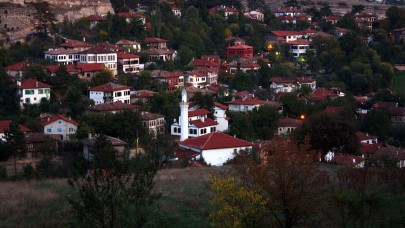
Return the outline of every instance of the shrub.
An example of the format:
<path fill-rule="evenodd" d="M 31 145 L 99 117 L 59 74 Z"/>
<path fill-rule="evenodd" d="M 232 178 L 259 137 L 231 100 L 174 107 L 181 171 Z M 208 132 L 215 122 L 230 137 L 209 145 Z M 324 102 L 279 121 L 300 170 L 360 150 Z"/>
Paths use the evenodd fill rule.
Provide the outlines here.
<path fill-rule="evenodd" d="M 5 167 L 4 166 L 0 166 L 0 180 L 6 180 L 7 178 L 7 171 Z"/>
<path fill-rule="evenodd" d="M 29 165 L 25 165 L 23 168 L 23 177 L 28 179 L 32 179 L 33 178 L 35 174 L 35 170 L 34 169 L 31 165 L 32 164 L 27 164 Z"/>

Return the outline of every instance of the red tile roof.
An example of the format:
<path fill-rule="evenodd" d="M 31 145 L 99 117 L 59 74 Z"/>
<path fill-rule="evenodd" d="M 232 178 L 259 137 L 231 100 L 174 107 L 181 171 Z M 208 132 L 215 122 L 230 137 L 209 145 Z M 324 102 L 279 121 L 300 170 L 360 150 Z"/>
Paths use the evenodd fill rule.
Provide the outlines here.
<path fill-rule="evenodd" d="M 148 90 L 139 90 L 135 91 L 135 93 L 131 94 L 130 97 L 133 98 L 148 98 L 153 97 L 156 92 Z"/>
<path fill-rule="evenodd" d="M 148 37 L 143 41 L 146 43 L 164 43 L 169 41 L 167 40 L 154 37 Z"/>
<path fill-rule="evenodd" d="M 102 63 L 79 63 L 75 66 L 79 69 L 84 72 L 94 72 L 105 69 L 105 65 Z M 71 65 L 66 65 L 69 66 Z"/>
<path fill-rule="evenodd" d="M 196 109 L 198 110 L 188 111 L 188 117 L 192 117 L 206 115 L 211 113 L 208 110 L 204 109 Z"/>
<path fill-rule="evenodd" d="M 191 121 L 191 124 L 196 126 L 198 128 L 202 128 L 211 126 L 215 126 L 219 124 L 218 123 L 212 119 L 210 118 L 204 118 L 204 122 L 203 123 L 202 119 L 195 120 Z"/>
<path fill-rule="evenodd" d="M 115 102 L 113 103 L 104 103 L 92 106 L 86 107 L 87 110 L 98 112 L 121 111 L 119 110 L 136 110 L 141 106 L 135 105 L 119 102 Z"/>
<path fill-rule="evenodd" d="M 134 41 L 123 39 L 115 43 L 117 45 L 131 45 L 140 44 L 136 41 Z"/>
<path fill-rule="evenodd" d="M 303 35 L 303 32 L 299 31 L 272 31 L 273 34 L 278 37 L 292 36 Z"/>
<path fill-rule="evenodd" d="M 27 61 L 22 61 L 24 62 L 20 62 L 6 67 L 5 69 L 8 71 L 23 71 L 28 67 L 32 65 L 34 63 Z"/>
<path fill-rule="evenodd" d="M 90 21 L 102 21 L 106 20 L 106 18 L 102 16 L 98 15 L 91 15 L 86 18 Z"/>
<path fill-rule="evenodd" d="M 0 133 L 5 133 L 5 132 L 9 127 L 12 122 L 11 120 L 0 120 Z M 30 132 L 31 130 L 26 127 L 22 125 L 19 125 L 19 128 L 21 132 Z"/>
<path fill-rule="evenodd" d="M 131 89 L 131 87 L 123 85 L 112 83 L 108 83 L 106 84 L 100 85 L 89 89 L 89 91 L 94 91 L 111 92 L 125 90 Z"/>
<path fill-rule="evenodd" d="M 21 85 L 18 87 L 21 89 L 27 89 L 44 88 L 51 88 L 51 86 L 45 83 L 38 81 L 35 79 L 30 78 L 21 82 Z"/>
<path fill-rule="evenodd" d="M 182 145 L 188 146 L 194 148 L 205 150 L 212 149 L 230 148 L 241 147 L 248 147 L 253 146 L 253 144 L 247 141 L 236 138 L 228 135 L 221 132 L 214 132 L 201 136 L 187 139 L 179 143 Z"/>
<path fill-rule="evenodd" d="M 356 132 L 356 134 L 359 140 L 361 141 L 368 140 L 376 139 L 379 137 L 366 133 L 360 132 Z"/>
<path fill-rule="evenodd" d="M 55 115 L 51 115 L 46 117 L 41 120 L 41 125 L 44 126 L 45 126 L 59 120 L 63 120 L 74 125 L 79 126 L 79 123 L 69 117 L 63 116 L 65 115 L 57 114 Z"/>
<path fill-rule="evenodd" d="M 336 153 L 332 160 L 332 162 L 336 163 L 337 164 L 349 167 L 354 167 L 365 160 L 365 159 L 360 156 L 356 156 L 347 154 L 340 153 Z"/>
<path fill-rule="evenodd" d="M 322 87 L 320 87 L 313 91 L 312 95 L 315 99 L 320 100 L 324 100 L 328 98 L 329 97 L 337 97 L 337 93 L 329 89 Z"/>
<path fill-rule="evenodd" d="M 258 105 L 265 104 L 265 101 L 257 99 L 246 98 L 246 99 L 239 100 L 235 100 L 227 102 L 226 102 L 227 104 L 242 105 Z"/>
<path fill-rule="evenodd" d="M 242 49 L 253 49 L 253 47 L 248 45 L 241 44 L 237 44 L 237 45 L 227 47 L 226 49 L 229 50 L 233 50 L 233 49 L 237 50 Z"/>
<path fill-rule="evenodd" d="M 175 156 L 179 159 L 186 159 L 195 157 L 201 154 L 190 149 L 183 148 L 179 146 L 178 145 L 175 149 Z"/>
<path fill-rule="evenodd" d="M 296 39 L 298 40 L 295 40 L 291 41 L 285 43 L 288 45 L 310 45 L 312 42 L 308 40 L 302 39 Z"/>
<path fill-rule="evenodd" d="M 218 107 L 224 110 L 227 110 L 228 108 L 229 107 L 218 102 L 214 102 L 214 106 Z"/>
<path fill-rule="evenodd" d="M 140 56 L 129 53 L 118 53 L 117 56 L 118 59 L 133 59 L 138 58 L 139 60 Z"/>
<path fill-rule="evenodd" d="M 360 148 L 361 153 L 366 154 L 372 154 L 376 153 L 379 149 L 380 148 L 385 145 L 382 143 L 376 143 L 374 144 L 362 144 L 361 146 L 361 150 Z"/>
<path fill-rule="evenodd" d="M 155 113 L 145 112 L 147 111 L 143 111 L 142 110 L 141 115 L 142 120 L 154 120 L 162 118 L 164 118 L 164 115 L 159 114 Z"/>
<path fill-rule="evenodd" d="M 286 118 L 282 118 L 278 120 L 278 127 L 298 127 L 302 125 L 303 121 L 298 119 L 288 118 L 290 117 L 284 117 Z"/>

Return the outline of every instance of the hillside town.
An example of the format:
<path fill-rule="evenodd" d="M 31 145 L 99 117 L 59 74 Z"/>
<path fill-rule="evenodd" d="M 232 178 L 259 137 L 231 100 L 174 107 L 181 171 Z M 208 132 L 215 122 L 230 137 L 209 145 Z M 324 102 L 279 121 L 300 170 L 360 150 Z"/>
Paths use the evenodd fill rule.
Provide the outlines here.
<path fill-rule="evenodd" d="M 309 176 L 299 185 L 313 187 L 322 179 L 324 183 L 352 183 L 350 178 L 360 178 L 362 174 L 342 177 L 339 170 L 362 173 L 373 172 L 383 177 L 400 185 L 395 193 L 402 203 L 378 208 L 385 213 L 405 205 L 404 169 L 405 165 L 405 13 L 402 2 L 368 1 L 388 7 L 384 14 L 376 14 L 359 1 L 354 4 L 339 1 L 338 6 L 348 10 L 344 15 L 336 13 L 327 2 L 291 0 L 275 5 L 262 0 L 232 1 L 225 0 L 205 1 L 173 1 L 111 0 L 111 12 L 86 15 L 78 19 L 57 19 L 47 2 L 31 3 L 37 12 L 31 16 L 34 30 L 21 40 L 6 38 L 0 42 L 0 179 L 49 178 L 71 178 L 86 177 L 88 181 L 112 177 L 124 170 L 136 170 L 133 165 L 141 160 L 145 168 L 149 162 L 156 172 L 174 169 L 226 169 L 231 167 L 248 179 L 238 182 L 211 176 L 213 200 L 220 210 L 206 218 L 210 226 L 227 227 L 261 226 L 270 227 L 314 226 L 315 219 L 305 214 L 305 206 L 296 206 L 301 216 L 288 214 L 282 209 L 274 221 L 257 212 L 268 203 L 278 204 L 270 195 L 275 194 L 277 170 L 285 174 L 296 172 L 285 180 L 292 184 L 300 174 Z M 319 222 L 321 227 L 402 227 L 405 223 L 400 211 L 377 224 L 361 210 L 356 218 L 344 217 Z M 225 187 L 243 185 L 246 203 L 254 203 L 254 197 L 264 197 L 265 205 L 255 202 L 254 209 L 237 204 L 230 212 L 221 211 L 228 201 L 220 197 L 221 191 L 236 191 Z M 371 197 L 372 193 L 354 188 L 362 197 Z M 7 13 L 3 11 L 0 20 L 6 21 Z M 371 213 L 374 205 L 363 206 Z M 112 227 L 125 226 L 113 222 Z M 6 32 L 15 32 L 5 25 Z M 79 204 L 72 204 L 76 211 Z"/>

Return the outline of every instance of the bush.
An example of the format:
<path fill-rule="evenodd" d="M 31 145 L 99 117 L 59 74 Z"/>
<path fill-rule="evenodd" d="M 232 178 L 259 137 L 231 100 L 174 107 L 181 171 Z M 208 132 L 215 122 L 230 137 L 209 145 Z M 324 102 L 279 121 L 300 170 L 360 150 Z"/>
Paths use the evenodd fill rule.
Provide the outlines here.
<path fill-rule="evenodd" d="M 36 170 L 39 177 L 50 177 L 52 173 L 52 167 L 51 160 L 48 158 L 43 158 L 39 163 L 37 166 Z"/>
<path fill-rule="evenodd" d="M 32 179 L 33 178 L 35 174 L 35 170 L 34 169 L 31 165 L 32 164 L 27 164 L 29 165 L 25 165 L 23 168 L 23 177 L 28 179 Z"/>

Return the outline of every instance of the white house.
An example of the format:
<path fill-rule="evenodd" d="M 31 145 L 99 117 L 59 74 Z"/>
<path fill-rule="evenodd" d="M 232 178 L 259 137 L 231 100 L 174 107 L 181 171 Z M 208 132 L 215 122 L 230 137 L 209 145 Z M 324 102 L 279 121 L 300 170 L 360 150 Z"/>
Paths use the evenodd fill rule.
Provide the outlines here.
<path fill-rule="evenodd" d="M 123 85 L 121 85 L 113 83 L 108 83 L 106 84 L 100 85 L 89 89 L 89 92 L 90 98 L 94 101 L 96 105 L 108 102 L 115 102 L 130 103 L 130 89 L 131 87 Z"/>
<path fill-rule="evenodd" d="M 58 114 L 56 115 L 50 115 L 43 117 L 41 121 L 41 125 L 43 126 L 45 134 L 60 135 L 63 141 L 70 140 L 71 135 L 76 133 L 79 123 L 69 117 L 67 117 L 63 115 Z"/>
<path fill-rule="evenodd" d="M 35 79 L 30 78 L 18 83 L 17 81 L 18 93 L 20 96 L 20 104 L 22 108 L 24 104 L 40 104 L 42 98 L 43 99 L 50 100 L 50 90 L 51 86 L 45 83 L 38 81 Z"/>
<path fill-rule="evenodd" d="M 242 98 L 244 99 L 235 100 L 227 102 L 229 110 L 229 111 L 242 112 L 247 111 L 251 111 L 255 108 L 259 108 L 260 106 L 265 104 L 266 102 L 262 100 L 250 98 Z"/>
<path fill-rule="evenodd" d="M 302 88 L 302 86 L 306 86 L 312 90 L 313 92 L 316 88 L 316 80 L 311 78 L 299 77 L 288 78 L 286 77 L 272 77 L 270 80 L 270 89 L 274 92 L 276 93 L 281 92 L 286 92 L 288 93 L 297 91 L 297 90 Z"/>
<path fill-rule="evenodd" d="M 378 137 L 367 133 L 360 132 L 356 132 L 356 136 L 357 136 L 360 142 L 360 143 L 365 144 L 374 144 L 378 143 Z"/>
<path fill-rule="evenodd" d="M 143 111 L 139 114 L 141 114 L 142 122 L 144 128 L 148 130 L 149 133 L 153 134 L 157 134 L 164 133 L 165 131 L 165 123 L 166 123 L 163 115 L 155 113 L 145 112 L 147 111 Z"/>
<path fill-rule="evenodd" d="M 188 122 L 184 123 L 189 127 L 187 127 L 188 137 L 196 137 L 207 134 L 217 131 L 217 128 L 218 122 L 206 116 L 211 113 L 208 110 L 204 109 L 196 109 L 198 110 L 188 111 Z M 181 116 L 184 114 L 182 112 L 179 118 L 179 121 L 172 124 L 171 127 L 171 135 L 179 135 L 180 137 L 182 130 L 182 120 Z"/>
<path fill-rule="evenodd" d="M 141 44 L 139 42 L 135 41 L 128 40 L 124 39 L 122 39 L 115 43 L 116 46 L 122 47 L 130 50 L 128 51 L 129 53 L 131 49 L 135 52 L 141 52 Z"/>
<path fill-rule="evenodd" d="M 217 128 L 217 131 L 224 132 L 224 131 L 228 131 L 229 127 L 229 117 L 227 117 L 226 112 L 226 111 L 228 108 L 227 106 L 217 102 L 214 102 L 214 112 L 215 122 L 216 120 L 218 124 L 216 128 Z"/>
<path fill-rule="evenodd" d="M 49 59 L 54 61 L 59 64 L 65 65 L 70 64 L 72 64 L 79 61 L 80 59 L 80 53 L 83 51 L 75 49 L 55 48 L 57 49 L 49 49 L 49 50 L 45 52 L 45 59 Z"/>
<path fill-rule="evenodd" d="M 6 130 L 7 130 L 12 122 L 11 120 L 0 120 L 0 141 L 3 141 L 4 139 Z M 19 128 L 21 132 L 26 133 L 32 131 L 26 127 L 22 125 L 19 125 Z"/>
<path fill-rule="evenodd" d="M 293 55 L 293 57 L 297 58 L 301 56 L 306 54 L 307 50 L 313 50 L 312 43 L 311 41 L 303 39 L 299 39 L 295 40 L 286 42 L 286 46 L 287 44 L 290 48 L 289 52 Z"/>
<path fill-rule="evenodd" d="M 228 161 L 232 159 L 239 153 L 242 151 L 251 150 L 253 145 L 252 143 L 242 140 L 220 132 L 215 132 L 201 136 L 187 139 L 179 143 L 179 145 L 175 152 L 176 156 L 181 159 L 182 158 L 191 158 L 198 159 L 203 158 L 206 163 L 210 165 L 217 166 L 221 166 Z"/>
<path fill-rule="evenodd" d="M 182 15 L 181 8 L 174 6 L 173 8 L 172 6 L 172 11 L 175 16 L 180 18 Z"/>
<path fill-rule="evenodd" d="M 303 121 L 298 119 L 288 118 L 290 117 L 286 117 L 279 119 L 277 125 L 277 135 L 287 135 L 297 128 L 298 127 L 302 125 Z"/>
<path fill-rule="evenodd" d="M 116 156 L 114 156 L 118 159 L 123 160 L 130 158 L 129 154 L 125 153 L 125 148 L 127 147 L 127 143 L 117 138 L 109 136 L 106 135 L 106 141 L 108 141 L 114 149 L 116 152 Z M 93 137 L 90 133 L 87 138 L 81 140 L 81 141 L 83 145 L 83 155 L 85 159 L 91 161 L 94 159 L 94 155 L 91 152 L 97 138 L 98 137 Z"/>
<path fill-rule="evenodd" d="M 25 61 L 21 62 L 5 67 L 6 72 L 9 76 L 13 77 L 22 78 L 23 73 L 28 67 L 33 65 L 33 63 L 28 61 Z"/>
<path fill-rule="evenodd" d="M 140 61 L 140 56 L 131 54 L 129 53 L 118 53 L 117 55 L 118 61 L 118 65 L 124 73 L 138 73 L 140 70 L 140 66 L 139 59 Z"/>
<path fill-rule="evenodd" d="M 244 13 L 244 16 L 247 18 L 255 20 L 262 22 L 264 21 L 264 14 L 258 11 L 252 11 Z"/>
<path fill-rule="evenodd" d="M 84 51 L 79 53 L 79 61 L 82 63 L 102 63 L 106 66 L 105 67 L 111 70 L 114 76 L 117 75 L 117 55 L 116 51 L 107 49 L 102 47 L 96 47 Z"/>

